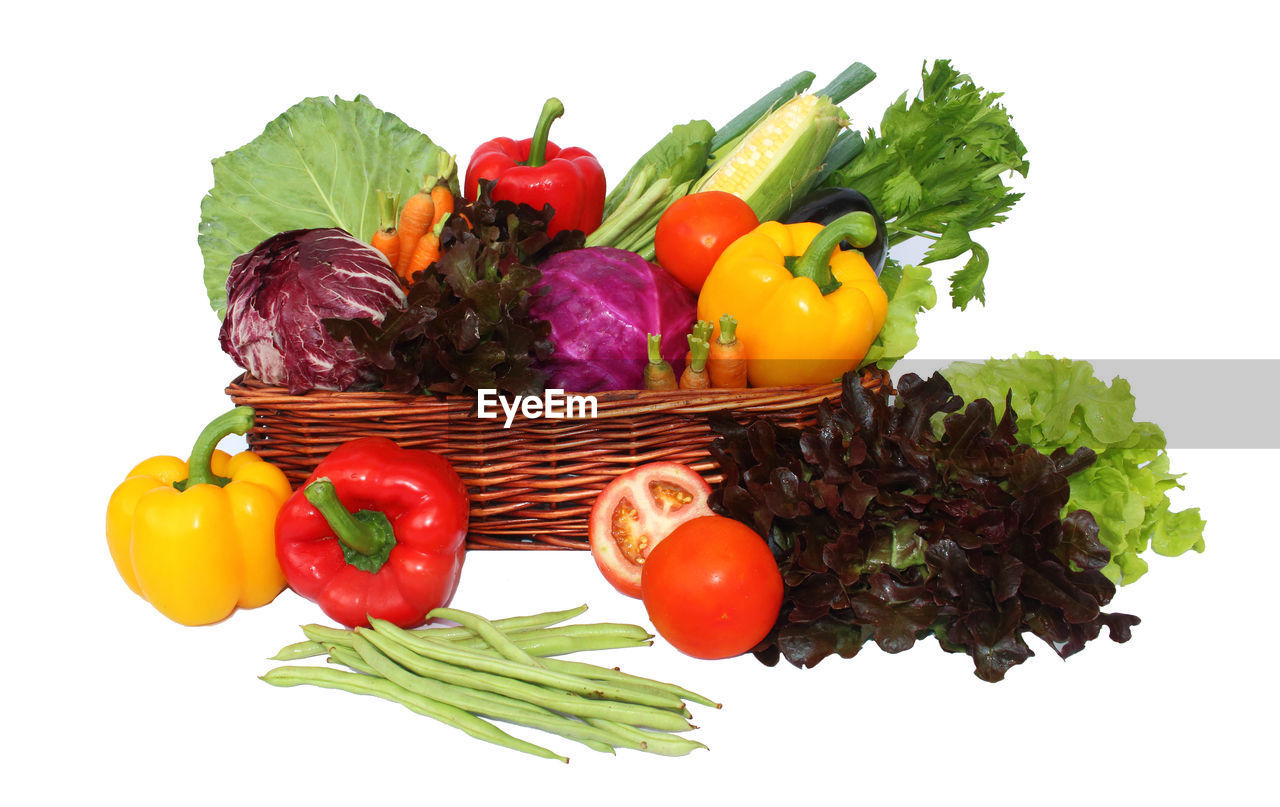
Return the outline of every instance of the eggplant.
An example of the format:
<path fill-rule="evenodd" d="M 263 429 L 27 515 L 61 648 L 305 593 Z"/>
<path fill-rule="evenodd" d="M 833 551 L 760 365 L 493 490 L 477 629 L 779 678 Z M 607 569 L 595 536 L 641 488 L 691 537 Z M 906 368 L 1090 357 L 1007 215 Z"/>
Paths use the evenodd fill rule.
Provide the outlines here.
<path fill-rule="evenodd" d="M 875 220 L 877 234 L 873 243 L 860 250 L 878 277 L 882 271 L 887 253 L 887 232 L 883 219 L 868 198 L 857 190 L 848 188 L 834 187 L 815 191 L 801 198 L 783 220 L 783 223 L 813 222 L 826 225 L 848 213 L 858 211 L 869 212 Z M 857 249 L 847 242 L 841 242 L 841 249 Z"/>

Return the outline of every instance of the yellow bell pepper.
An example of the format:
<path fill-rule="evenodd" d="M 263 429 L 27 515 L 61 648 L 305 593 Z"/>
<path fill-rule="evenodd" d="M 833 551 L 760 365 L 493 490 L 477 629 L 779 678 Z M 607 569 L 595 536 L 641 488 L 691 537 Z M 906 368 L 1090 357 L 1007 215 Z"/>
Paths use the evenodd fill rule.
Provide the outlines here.
<path fill-rule="evenodd" d="M 808 222 L 787 225 L 767 221 L 734 242 L 720 255 L 702 288 L 698 302 L 698 318 L 717 323 L 725 313 L 737 319 L 737 336 L 746 354 L 749 384 L 759 387 L 829 383 L 859 365 L 883 325 L 889 303 L 874 271 L 859 251 L 838 251 L 840 241 L 850 241 L 855 247 L 870 244 L 876 235 L 874 219 L 863 211 L 848 214 L 826 226 Z"/>
<path fill-rule="evenodd" d="M 282 471 L 247 450 L 231 456 L 215 447 L 228 434 L 245 434 L 255 421 L 253 409 L 239 407 L 215 419 L 197 438 L 189 463 L 172 456 L 155 457 L 138 464 L 112 494 L 107 507 L 106 532 L 111 557 L 126 584 L 170 619 L 188 626 L 218 622 L 239 607 L 252 608 L 270 603 L 286 585 L 275 551 L 274 528 L 277 513 L 292 492 Z"/>

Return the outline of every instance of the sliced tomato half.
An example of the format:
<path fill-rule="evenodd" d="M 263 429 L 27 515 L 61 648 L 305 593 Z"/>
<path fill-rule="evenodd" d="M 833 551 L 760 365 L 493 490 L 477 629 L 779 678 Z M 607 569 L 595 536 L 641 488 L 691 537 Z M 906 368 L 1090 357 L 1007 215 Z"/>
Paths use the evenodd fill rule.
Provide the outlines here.
<path fill-rule="evenodd" d="M 691 519 L 712 514 L 707 502 L 711 488 L 698 473 L 684 465 L 672 462 L 658 462 L 644 465 L 622 474 L 610 483 L 595 500 L 590 516 L 589 539 L 593 558 L 607 580 L 621 593 L 636 598 L 641 596 L 641 574 L 644 562 L 651 550 L 678 526 Z"/>

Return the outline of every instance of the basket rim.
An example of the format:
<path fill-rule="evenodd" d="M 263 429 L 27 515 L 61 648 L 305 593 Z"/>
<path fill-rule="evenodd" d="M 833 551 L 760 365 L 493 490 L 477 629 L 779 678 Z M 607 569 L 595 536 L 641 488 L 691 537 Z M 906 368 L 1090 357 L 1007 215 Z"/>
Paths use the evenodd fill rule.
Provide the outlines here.
<path fill-rule="evenodd" d="M 813 404 L 840 395 L 841 383 L 835 382 L 827 384 L 731 389 L 653 391 L 649 390 L 614 390 L 589 393 L 573 393 L 566 390 L 566 395 L 588 395 L 595 398 L 599 414 L 617 417 L 635 414 L 661 412 L 691 415 L 730 409 Z M 244 372 L 233 379 L 225 389 L 228 395 L 245 395 L 291 401 L 303 401 L 314 404 L 331 404 L 345 407 L 398 405 L 418 408 L 457 409 L 460 413 L 473 410 L 476 405 L 475 395 L 436 395 L 392 392 L 383 390 L 353 391 L 313 390 L 301 393 L 290 393 L 287 388 L 267 384 Z"/>

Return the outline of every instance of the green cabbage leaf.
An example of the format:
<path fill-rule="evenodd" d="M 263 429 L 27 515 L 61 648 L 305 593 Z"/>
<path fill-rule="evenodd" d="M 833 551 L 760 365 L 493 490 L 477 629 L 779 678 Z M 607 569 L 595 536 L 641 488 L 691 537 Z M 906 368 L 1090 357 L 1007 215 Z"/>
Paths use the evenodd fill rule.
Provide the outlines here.
<path fill-rule="evenodd" d="M 308 228 L 338 227 L 367 242 L 379 226 L 377 190 L 385 190 L 406 199 L 419 189 L 426 175 L 437 169 L 442 152 L 427 136 L 406 125 L 398 116 L 381 111 L 362 95 L 352 100 L 319 97 L 302 100 L 267 125 L 263 133 L 246 145 L 213 160 L 214 185 L 202 201 L 198 240 L 204 259 L 203 277 L 211 305 L 221 319 L 226 305 L 225 285 L 232 260 L 279 232 Z"/>

